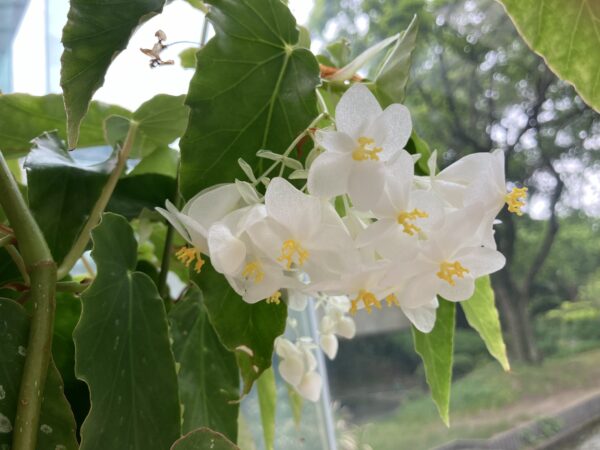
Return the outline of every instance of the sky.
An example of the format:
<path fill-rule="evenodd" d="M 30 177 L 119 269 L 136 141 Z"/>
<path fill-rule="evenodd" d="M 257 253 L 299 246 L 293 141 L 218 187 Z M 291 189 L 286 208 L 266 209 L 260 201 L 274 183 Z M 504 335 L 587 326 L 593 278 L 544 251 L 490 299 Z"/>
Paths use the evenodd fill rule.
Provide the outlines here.
<path fill-rule="evenodd" d="M 178 65 L 161 67 L 152 69 L 148 66 L 149 58 L 140 52 L 140 48 L 151 48 L 155 40 L 154 33 L 161 28 L 168 36 L 167 42 L 186 41 L 199 42 L 203 20 L 203 14 L 182 0 L 177 0 L 164 8 L 164 12 L 148 21 L 134 34 L 127 48 L 113 62 L 106 76 L 104 86 L 96 92 L 94 99 L 120 105 L 134 110 L 145 101 L 159 93 L 165 93 L 175 95 L 186 93 L 194 70 L 185 70 Z M 40 95 L 47 93 L 46 72 L 46 47 L 44 43 L 45 17 L 45 0 L 30 0 L 30 4 L 15 40 L 13 51 L 15 56 L 13 69 L 14 91 Z M 307 23 L 313 0 L 290 0 L 290 7 L 300 24 Z M 163 58 L 178 60 L 178 53 L 191 45 L 182 43 L 164 51 Z M 54 92 L 60 92 L 57 83 L 50 89 Z M 59 21 L 55 33 L 59 35 L 61 26 Z M 56 13 L 56 0 L 51 0 Z"/>

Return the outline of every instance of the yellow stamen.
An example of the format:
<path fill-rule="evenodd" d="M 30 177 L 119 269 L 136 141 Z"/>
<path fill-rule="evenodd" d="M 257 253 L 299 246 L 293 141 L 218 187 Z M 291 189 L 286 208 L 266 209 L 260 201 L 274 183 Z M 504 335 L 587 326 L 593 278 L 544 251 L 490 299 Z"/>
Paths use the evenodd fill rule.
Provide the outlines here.
<path fill-rule="evenodd" d="M 398 307 L 400 307 L 400 304 L 397 298 L 394 294 L 389 294 L 385 299 L 386 302 L 388 307 L 392 307 L 394 305 Z"/>
<path fill-rule="evenodd" d="M 176 252 L 176 256 L 186 267 L 190 267 L 191 263 L 195 260 L 194 270 L 199 274 L 205 262 L 201 257 L 199 252 L 195 248 L 191 247 L 182 247 Z"/>
<path fill-rule="evenodd" d="M 375 147 L 375 141 L 371 138 L 362 136 L 358 138 L 358 142 L 359 146 L 354 150 L 352 154 L 352 158 L 357 161 L 375 160 L 379 160 L 378 152 L 379 154 L 382 150 L 382 147 Z"/>
<path fill-rule="evenodd" d="M 403 226 L 403 232 L 412 236 L 413 235 L 421 231 L 422 230 L 411 222 L 421 218 L 426 218 L 430 216 L 423 211 L 416 208 L 411 211 L 403 211 L 398 214 L 397 219 L 397 223 Z"/>
<path fill-rule="evenodd" d="M 281 251 L 281 256 L 277 260 L 281 262 L 286 261 L 286 268 L 290 270 L 293 262 L 293 258 L 297 253 L 297 265 L 302 266 L 309 256 L 309 252 L 301 246 L 299 242 L 295 240 L 292 239 L 284 241 Z"/>
<path fill-rule="evenodd" d="M 253 278 L 255 284 L 261 283 L 263 281 L 265 273 L 262 269 L 262 265 L 261 265 L 260 261 L 256 260 L 247 264 L 244 268 L 242 272 L 242 276 L 246 278 L 246 279 Z"/>
<path fill-rule="evenodd" d="M 281 300 L 281 291 L 276 291 L 275 293 L 266 299 L 266 302 L 269 304 L 276 304 L 276 305 L 280 304 Z"/>
<path fill-rule="evenodd" d="M 439 278 L 447 282 L 452 286 L 455 286 L 456 282 L 452 277 L 463 278 L 465 273 L 469 273 L 469 270 L 462 266 L 459 261 L 449 262 L 445 261 L 440 264 L 440 271 L 436 273 Z"/>
<path fill-rule="evenodd" d="M 364 290 L 360 290 L 356 298 L 351 301 L 350 314 L 355 315 L 358 310 L 358 305 L 360 301 L 362 301 L 369 315 L 372 311 L 371 307 L 373 306 L 377 308 L 377 309 L 381 309 L 381 302 L 377 299 L 373 293 Z"/>
<path fill-rule="evenodd" d="M 523 215 L 521 208 L 525 206 L 525 197 L 526 199 L 528 189 L 525 187 L 521 188 L 513 188 L 509 193 L 505 195 L 505 202 L 507 203 L 509 212 L 517 214 L 519 216 Z"/>

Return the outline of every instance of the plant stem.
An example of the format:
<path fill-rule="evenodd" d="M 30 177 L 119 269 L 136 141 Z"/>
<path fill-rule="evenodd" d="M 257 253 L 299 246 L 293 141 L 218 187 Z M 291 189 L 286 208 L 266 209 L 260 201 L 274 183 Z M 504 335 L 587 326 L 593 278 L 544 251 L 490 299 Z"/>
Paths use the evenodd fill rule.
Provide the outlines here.
<path fill-rule="evenodd" d="M 86 282 L 69 281 L 61 282 L 56 283 L 56 292 L 66 292 L 73 293 L 77 294 L 82 292 L 89 287 L 92 281 L 86 280 Z"/>
<path fill-rule="evenodd" d="M 14 240 L 14 237 L 10 235 L 8 235 L 0 238 L 0 248 L 12 244 Z"/>
<path fill-rule="evenodd" d="M 26 265 L 21 255 L 16 248 L 12 245 L 7 245 L 6 250 L 18 269 L 22 277 L 25 284 L 30 286 L 30 277 L 27 271 Z"/>
<path fill-rule="evenodd" d="M 130 152 L 133 146 L 138 125 L 136 122 L 132 121 L 126 138 L 118 157 L 117 165 L 111 174 L 100 195 L 91 213 L 89 218 L 77 239 L 59 267 L 57 276 L 59 280 L 68 275 L 70 271 L 84 252 L 90 240 L 92 229 L 96 227 L 100 221 L 103 213 L 110 199 L 125 166 Z"/>
<path fill-rule="evenodd" d="M 171 255 L 171 248 L 173 240 L 174 234 L 174 230 L 173 226 L 168 223 L 167 225 L 167 229 L 163 251 L 159 276 L 157 286 L 159 294 L 164 300 L 168 300 L 169 288 L 168 290 L 167 278 L 169 270 L 170 261 Z"/>
<path fill-rule="evenodd" d="M 51 356 L 52 335 L 55 309 L 55 301 L 56 265 L 42 233 L 34 219 L 23 198 L 1 152 L 0 153 L 0 203 L 10 223 L 18 242 L 25 266 L 31 277 L 31 289 L 30 294 L 34 307 L 30 325 L 28 345 L 17 404 L 12 446 L 12 450 L 35 450 L 39 426 L 39 418 L 48 368 Z"/>

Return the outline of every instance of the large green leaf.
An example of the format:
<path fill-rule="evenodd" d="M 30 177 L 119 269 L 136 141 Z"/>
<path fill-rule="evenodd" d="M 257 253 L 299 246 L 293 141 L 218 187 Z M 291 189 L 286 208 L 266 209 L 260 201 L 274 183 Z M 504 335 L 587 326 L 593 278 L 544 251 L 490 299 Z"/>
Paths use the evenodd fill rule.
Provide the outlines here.
<path fill-rule="evenodd" d="M 430 388 L 432 397 L 445 424 L 449 427 L 449 409 L 452 368 L 453 345 L 455 325 L 455 303 L 440 299 L 435 326 L 430 333 L 422 333 L 413 327 L 413 337 L 416 351 L 422 357 L 427 382 Z"/>
<path fill-rule="evenodd" d="M 240 450 L 237 446 L 221 434 L 206 428 L 200 428 L 184 436 L 175 442 L 171 448 L 171 450 Z"/>
<path fill-rule="evenodd" d="M 485 276 L 476 280 L 476 288 L 472 297 L 466 301 L 460 303 L 468 322 L 480 335 L 485 343 L 488 350 L 493 357 L 497 359 L 505 371 L 510 371 L 510 365 L 507 356 L 506 347 L 503 338 L 499 316 L 495 304 L 494 295 L 489 276 Z"/>
<path fill-rule="evenodd" d="M 412 53 L 415 47 L 418 30 L 418 25 L 416 15 L 412 20 L 407 29 L 403 32 L 394 46 L 387 55 L 374 78 L 373 84 L 371 86 L 380 103 L 385 107 L 393 103 L 402 103 L 404 99 L 406 86 L 409 78 L 411 65 L 411 59 Z"/>
<path fill-rule="evenodd" d="M 319 82 L 319 69 L 316 59 L 309 51 L 298 46 L 299 33 L 293 16 L 281 0 L 210 0 L 212 7 L 208 16 L 215 28 L 216 36 L 197 53 L 196 72 L 191 82 L 186 102 L 191 108 L 189 127 L 181 141 L 182 156 L 181 187 L 183 195 L 188 198 L 204 188 L 217 183 L 229 182 L 244 175 L 236 162 L 240 156 L 254 166 L 257 161 L 256 152 L 261 149 L 282 152 L 317 114 L 315 89 Z"/>
<path fill-rule="evenodd" d="M 31 147 L 32 140 L 47 131 L 57 130 L 60 136 L 66 137 L 66 118 L 63 99 L 62 95 L 51 94 L 42 97 L 25 94 L 10 94 L 8 95 L 0 95 L 0 136 L 3 154 L 8 158 L 13 158 L 25 155 Z M 116 114 L 129 117 L 130 112 L 123 108 L 98 102 L 92 102 L 87 115 L 81 126 L 79 143 L 80 147 L 88 147 L 104 145 L 105 141 L 102 123 L 108 116 Z"/>
<path fill-rule="evenodd" d="M 248 393 L 254 382 L 262 372 L 271 367 L 274 341 L 276 337 L 282 335 L 285 329 L 287 314 L 287 306 L 282 302 L 277 305 L 262 301 L 255 304 L 248 304 L 231 288 L 223 276 L 215 271 L 208 262 L 202 267 L 202 273 L 192 276 L 203 291 L 205 306 L 209 314 L 209 318 L 214 328 L 224 345 L 232 351 L 236 351 L 236 355 L 244 383 L 244 394 Z"/>
<path fill-rule="evenodd" d="M 227 350 L 219 340 L 209 321 L 203 305 L 202 294 L 196 286 L 192 285 L 181 300 L 177 302 L 169 312 L 169 318 L 173 350 L 178 366 L 179 394 L 183 412 L 182 432 L 186 433 L 203 426 L 208 427 L 223 434 L 233 441 L 237 441 L 237 420 L 239 409 L 239 403 L 235 401 L 239 398 L 239 374 L 234 354 Z"/>
<path fill-rule="evenodd" d="M 600 2 L 596 0 L 541 0 L 500 0 L 513 20 L 518 30 L 530 47 L 544 58 L 549 67 L 561 78 L 573 84 L 580 95 L 593 109 L 600 110 Z"/>
<path fill-rule="evenodd" d="M 85 0 L 71 0 L 67 23 L 63 30 L 62 40 L 64 51 L 61 60 L 61 85 L 63 89 L 68 122 L 68 140 L 70 149 L 77 146 L 80 124 L 87 111 L 91 99 L 95 91 L 103 84 L 105 74 L 113 59 L 126 47 L 130 37 L 139 24 L 161 11 L 165 0 L 131 0 L 124 2 Z"/>
<path fill-rule="evenodd" d="M 91 211 L 116 163 L 116 153 L 106 161 L 97 165 L 84 166 L 76 162 L 55 133 L 46 133 L 35 140 L 34 145 L 25 163 L 28 175 L 28 194 L 30 207 L 43 233 L 56 261 L 60 262 L 68 252 L 88 218 Z"/>
<path fill-rule="evenodd" d="M 89 385 L 91 400 L 91 410 L 82 427 L 81 450 L 99 450 L 125 448 L 135 450 L 165 450 L 180 435 L 180 415 L 175 364 L 170 347 L 166 315 L 163 302 L 155 286 L 147 275 L 134 271 L 137 257 L 137 246 L 132 229 L 124 218 L 109 213 L 104 215 L 101 224 L 92 232 L 93 246 L 92 256 L 97 266 L 97 276 L 91 286 L 82 294 L 82 315 L 74 333 L 76 353 L 76 375 Z"/>
<path fill-rule="evenodd" d="M 277 394 L 277 390 L 274 371 L 272 367 L 263 372 L 257 382 L 257 389 L 263 432 L 265 446 L 265 450 L 274 450 L 275 429 Z"/>
<path fill-rule="evenodd" d="M 0 448 L 10 449 L 19 388 L 24 364 L 29 332 L 29 317 L 23 308 L 15 302 L 0 298 Z M 78 446 L 75 434 L 76 425 L 68 403 L 63 393 L 62 380 L 53 362 L 50 362 L 42 403 L 40 419 L 40 427 L 36 448 L 40 450 L 76 450 Z"/>

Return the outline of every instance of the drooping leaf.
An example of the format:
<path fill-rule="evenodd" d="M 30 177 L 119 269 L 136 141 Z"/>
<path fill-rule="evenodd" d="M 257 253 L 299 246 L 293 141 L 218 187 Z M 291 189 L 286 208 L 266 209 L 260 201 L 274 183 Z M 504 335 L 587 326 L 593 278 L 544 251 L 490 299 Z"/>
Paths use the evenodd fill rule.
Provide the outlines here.
<path fill-rule="evenodd" d="M 277 394 L 277 390 L 274 372 L 272 366 L 264 371 L 257 381 L 257 391 L 260 409 L 261 419 L 265 446 L 265 450 L 274 450 L 275 428 L 276 412 Z"/>
<path fill-rule="evenodd" d="M 237 421 L 240 403 L 234 401 L 239 398 L 239 374 L 234 354 L 227 350 L 219 340 L 209 321 L 203 305 L 202 294 L 196 286 L 192 285 L 181 300 L 176 303 L 169 312 L 169 318 L 172 341 L 172 346 L 176 361 L 179 365 L 178 377 L 179 383 L 179 394 L 183 412 L 182 432 L 186 433 L 204 426 L 223 434 L 233 441 L 237 441 Z"/>
<path fill-rule="evenodd" d="M 88 218 L 91 211 L 116 163 L 116 153 L 100 164 L 85 166 L 76 162 L 55 133 L 46 133 L 35 140 L 34 145 L 24 164 L 28 174 L 29 192 L 29 205 L 43 233 L 56 261 L 60 262 L 68 252 Z"/>
<path fill-rule="evenodd" d="M 19 304 L 7 299 L 0 299 L 0 448 L 10 448 L 18 398 L 19 388 L 24 365 L 29 332 L 29 318 L 26 312 Z M 75 434 L 76 425 L 69 404 L 64 396 L 61 377 L 52 361 L 49 367 L 44 393 L 40 418 L 40 430 L 38 434 L 36 449 L 41 450 L 76 450 L 78 446 Z"/>
<path fill-rule="evenodd" d="M 435 326 L 430 333 L 422 333 L 413 327 L 413 337 L 416 351 L 422 358 L 425 370 L 426 379 L 434 402 L 444 423 L 449 427 L 449 414 L 450 392 L 452 374 L 453 344 L 455 325 L 455 303 L 440 299 Z"/>
<path fill-rule="evenodd" d="M 489 276 L 485 276 L 476 280 L 476 288 L 472 297 L 466 301 L 460 303 L 469 324 L 478 332 L 485 343 L 488 350 L 493 357 L 497 359 L 505 371 L 510 371 L 510 366 L 507 355 L 506 348 L 503 338 L 499 316 L 495 304 L 494 295 Z"/>
<path fill-rule="evenodd" d="M 163 302 L 154 284 L 147 275 L 136 271 L 137 247 L 133 231 L 125 219 L 107 212 L 92 233 L 93 245 L 92 256 L 97 266 L 97 275 L 92 285 L 82 295 L 82 314 L 74 333 L 76 352 L 76 375 L 89 385 L 92 406 L 81 430 L 81 450 L 124 448 L 136 450 L 165 450 L 180 434 L 180 415 L 175 364 L 170 348 L 166 315 Z"/>
<path fill-rule="evenodd" d="M 201 273 L 193 276 L 194 281 L 200 286 L 211 323 L 224 345 L 231 351 L 235 351 L 238 364 L 240 368 L 244 385 L 243 394 L 248 393 L 254 382 L 262 373 L 271 366 L 274 342 L 275 338 L 284 333 L 287 315 L 287 307 L 283 302 L 277 305 L 262 301 L 255 304 L 248 304 L 231 288 L 223 276 L 215 271 L 208 261 L 203 267 Z"/>
<path fill-rule="evenodd" d="M 416 44 L 418 29 L 417 17 L 415 16 L 410 23 L 406 30 L 402 32 L 399 38 L 384 60 L 374 78 L 372 89 L 382 106 L 385 107 L 393 103 L 402 103 L 404 99 L 406 86 L 409 78 L 411 65 L 411 56 Z"/>
<path fill-rule="evenodd" d="M 175 442 L 170 450 L 240 450 L 238 447 L 221 434 L 206 428 L 201 428 L 187 434 Z"/>
<path fill-rule="evenodd" d="M 595 111 L 600 111 L 600 40 L 600 2 L 593 0 L 565 1 L 561 0 L 545 0 L 541 2 L 533 0 L 500 0 L 515 24 L 517 29 L 531 48 L 543 57 L 550 68 L 561 78 L 573 84 L 580 95 Z"/>
<path fill-rule="evenodd" d="M 164 0 L 131 0 L 119 3 L 84 0 L 71 0 L 67 23 L 63 30 L 62 40 L 64 51 L 61 60 L 61 85 L 64 94 L 68 125 L 68 140 L 70 149 L 77 146 L 80 124 L 87 111 L 91 99 L 95 91 L 102 86 L 106 72 L 112 61 L 126 46 L 132 34 L 141 23 L 162 11 Z"/>
<path fill-rule="evenodd" d="M 2 150 L 5 158 L 15 158 L 25 155 L 30 149 L 32 140 L 47 131 L 57 130 L 59 136 L 66 137 L 66 118 L 63 99 L 62 95 L 51 94 L 44 96 L 34 96 L 26 94 L 10 94 L 8 95 L 0 95 L 0 136 L 2 136 Z M 108 116 L 116 114 L 127 117 L 132 113 L 123 108 L 94 101 L 90 105 L 89 111 L 81 126 L 79 142 L 80 147 L 89 147 L 105 145 L 105 140 L 102 126 L 103 122 Z"/>
<path fill-rule="evenodd" d="M 242 176 L 241 170 L 235 162 L 241 157 L 254 166 L 257 161 L 255 153 L 262 148 L 281 153 L 293 140 L 317 115 L 315 87 L 319 84 L 319 67 L 311 52 L 298 46 L 299 34 L 294 18 L 285 4 L 279 0 L 262 0 L 242 1 L 210 0 L 212 7 L 208 17 L 215 27 L 216 35 L 197 54 L 196 72 L 191 82 L 186 104 L 191 107 L 190 122 L 182 140 L 181 191 L 187 199 L 209 185 L 231 181 Z"/>

